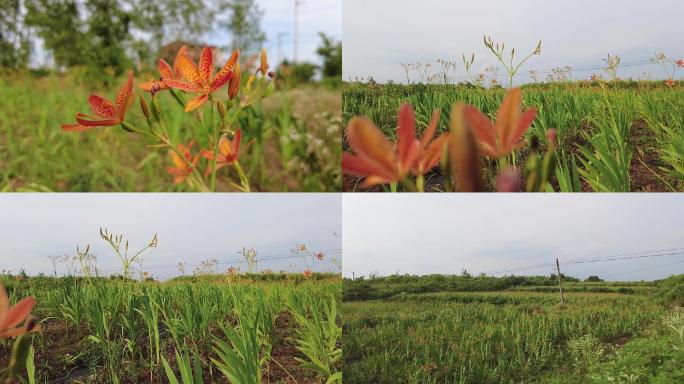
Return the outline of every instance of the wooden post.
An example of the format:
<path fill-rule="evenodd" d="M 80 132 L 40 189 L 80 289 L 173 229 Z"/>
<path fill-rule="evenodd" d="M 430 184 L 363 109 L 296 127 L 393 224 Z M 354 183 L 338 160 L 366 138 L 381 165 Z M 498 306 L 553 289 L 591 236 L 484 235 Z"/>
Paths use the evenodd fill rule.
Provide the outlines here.
<path fill-rule="evenodd" d="M 556 259 L 556 263 L 558 280 L 559 284 L 560 294 L 560 302 L 561 308 L 564 308 L 564 301 L 562 283 L 561 274 L 559 266 L 559 261 L 557 257 Z"/>

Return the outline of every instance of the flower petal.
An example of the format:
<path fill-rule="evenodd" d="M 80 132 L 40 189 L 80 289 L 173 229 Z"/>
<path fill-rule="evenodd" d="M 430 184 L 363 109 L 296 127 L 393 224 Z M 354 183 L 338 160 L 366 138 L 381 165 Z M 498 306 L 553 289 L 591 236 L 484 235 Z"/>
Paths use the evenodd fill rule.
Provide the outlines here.
<path fill-rule="evenodd" d="M 197 92 L 198 90 L 197 86 L 183 81 L 171 79 L 164 79 L 163 82 L 165 85 L 171 88 L 177 89 L 189 92 Z"/>
<path fill-rule="evenodd" d="M 511 137 L 509 142 L 505 143 L 507 148 L 515 148 L 518 143 L 534 121 L 536 114 L 536 109 L 532 108 L 522 113 L 518 121 L 518 124 Z"/>
<path fill-rule="evenodd" d="M 387 169 L 380 164 L 374 162 L 370 159 L 344 152 L 342 156 L 341 166 L 343 173 L 356 176 L 368 176 L 369 178 L 373 177 L 374 183 L 368 183 L 369 186 L 373 184 L 379 184 L 396 181 L 396 178 L 393 171 Z"/>
<path fill-rule="evenodd" d="M 133 81 L 134 79 L 132 71 L 128 71 L 128 80 L 126 84 L 120 89 L 117 95 L 115 103 L 116 107 L 120 114 L 125 108 L 129 101 L 129 99 L 133 92 Z"/>
<path fill-rule="evenodd" d="M 29 297 L 20 301 L 9 309 L 8 311 L 4 313 L 0 319 L 0 330 L 3 330 L 16 327 L 30 315 L 32 309 L 35 304 L 35 298 Z"/>
<path fill-rule="evenodd" d="M 239 50 L 237 49 L 232 52 L 230 57 L 224 65 L 219 71 L 214 78 L 210 86 L 213 91 L 219 88 L 231 79 L 232 74 L 233 70 L 237 63 L 239 58 Z"/>
<path fill-rule="evenodd" d="M 82 117 L 83 115 L 79 114 L 76 118 L 77 122 L 82 125 L 95 127 L 104 126 L 110 126 L 118 124 L 118 122 L 113 119 L 97 120 L 88 120 Z"/>
<path fill-rule="evenodd" d="M 98 116 L 104 118 L 112 118 L 115 116 L 116 112 L 114 105 L 109 101 L 97 95 L 92 94 L 94 95 L 90 95 L 88 100 L 92 111 Z"/>
<path fill-rule="evenodd" d="M 495 126 L 499 141 L 499 154 L 508 154 L 512 149 L 507 146 L 513 140 L 511 139 L 516 130 L 520 116 L 522 99 L 520 87 L 510 90 L 503 100 L 497 114 Z"/>
<path fill-rule="evenodd" d="M 172 67 L 164 60 L 163 59 L 159 59 L 158 64 L 158 70 L 161 78 L 174 78 L 174 71 Z"/>
<path fill-rule="evenodd" d="M 392 174 L 396 169 L 397 158 L 394 153 L 393 145 L 387 139 L 379 129 L 368 118 L 357 118 L 350 119 L 346 132 L 347 140 L 352 150 L 358 155 L 379 165 Z"/>
<path fill-rule="evenodd" d="M 191 84 L 197 86 L 199 83 L 199 75 L 197 67 L 192 59 L 186 54 L 182 54 L 177 57 L 178 70 L 179 70 L 182 78 Z"/>
<path fill-rule="evenodd" d="M 471 129 L 471 125 L 467 123 L 466 112 L 469 106 L 458 104 L 453 107 L 451 115 L 451 131 L 450 150 L 453 167 L 456 172 L 456 178 L 458 181 L 458 187 L 461 192 L 480 192 L 484 190 L 482 177 L 481 162 L 474 133 Z"/>
<path fill-rule="evenodd" d="M 201 53 L 199 64 L 199 81 L 204 85 L 208 85 L 213 71 L 213 53 L 212 49 L 208 47 L 204 47 Z"/>
<path fill-rule="evenodd" d="M 440 114 L 440 110 L 433 111 L 431 120 L 428 126 L 424 132 L 421 138 L 421 143 L 420 147 L 423 149 L 427 148 L 435 133 L 439 123 Z"/>
<path fill-rule="evenodd" d="M 180 68 L 180 58 L 185 55 L 186 55 L 187 48 L 184 44 L 179 50 L 175 58 L 174 59 L 173 67 L 175 76 L 171 76 L 175 78 L 177 77 L 181 77 L 182 75 Z"/>
<path fill-rule="evenodd" d="M 464 105 L 462 108 L 463 117 L 465 122 L 469 127 L 473 134 L 484 156 L 497 157 L 497 145 L 495 135 L 495 129 L 492 123 L 487 116 L 486 116 L 475 107 L 468 105 Z"/>
<path fill-rule="evenodd" d="M 448 134 L 441 135 L 432 142 L 421 155 L 419 159 L 418 164 L 415 170 L 417 174 L 424 174 L 439 164 L 443 156 L 445 147 L 448 142 L 449 138 Z"/>
<path fill-rule="evenodd" d="M 9 307 L 9 299 L 5 290 L 4 286 L 0 282 L 0 318 L 8 311 Z"/>
<path fill-rule="evenodd" d="M 413 110 L 410 104 L 403 104 L 400 108 L 398 119 L 397 136 L 397 155 L 400 163 L 403 169 L 407 169 L 412 166 L 418 154 L 419 148 L 419 143 L 416 138 L 415 116 L 414 115 Z"/>
<path fill-rule="evenodd" d="M 189 101 L 188 102 L 185 107 L 185 112 L 189 112 L 199 107 L 203 104 L 208 100 L 208 95 L 206 94 L 202 94 L 194 98 Z"/>

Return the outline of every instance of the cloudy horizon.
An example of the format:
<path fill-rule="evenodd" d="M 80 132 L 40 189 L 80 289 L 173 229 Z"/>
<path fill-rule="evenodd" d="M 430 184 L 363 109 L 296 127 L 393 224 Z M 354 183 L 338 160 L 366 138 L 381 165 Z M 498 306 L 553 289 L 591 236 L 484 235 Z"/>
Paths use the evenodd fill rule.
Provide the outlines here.
<path fill-rule="evenodd" d="M 568 66 L 576 68 L 572 74 L 573 79 L 588 78 L 595 73 L 608 77 L 601 69 L 608 54 L 621 55 L 623 66 L 617 71 L 621 78 L 644 78 L 647 72 L 652 79 L 665 79 L 665 74 L 662 68 L 647 61 L 661 51 L 673 59 L 684 58 L 684 50 L 681 46 L 681 37 L 684 33 L 681 17 L 684 12 L 684 3 L 678 0 L 654 0 L 645 7 L 643 2 L 637 0 L 596 2 L 591 0 L 580 0 L 572 2 L 552 2 L 537 0 L 522 0 L 514 2 L 503 2 L 496 0 L 484 0 L 476 2 L 447 2 L 436 0 L 397 3 L 390 0 L 376 0 L 372 2 L 357 0 L 346 0 L 343 6 L 344 49 L 343 62 L 343 80 L 372 77 L 377 81 L 406 83 L 407 78 L 401 63 L 430 62 L 436 67 L 438 59 L 455 61 L 458 69 L 456 76 L 465 78 L 466 74 L 461 59 L 462 55 L 470 56 L 474 53 L 476 58 L 472 73 L 478 73 L 493 65 L 499 66 L 499 80 L 503 80 L 504 71 L 490 52 L 483 46 L 483 35 L 490 35 L 495 42 L 505 43 L 508 51 L 515 46 L 518 58 L 533 51 L 538 41 L 542 40 L 542 55 L 534 56 L 521 70 L 521 75 L 515 82 L 529 82 L 529 70 L 548 71 L 554 68 Z M 413 71 L 410 82 L 418 82 L 421 78 Z M 676 78 L 682 78 L 684 71 L 680 70 Z"/>
<path fill-rule="evenodd" d="M 680 220 L 684 215 L 684 194 L 516 194 L 400 195 L 344 194 L 342 205 L 344 267 L 344 277 L 401 274 L 421 275 L 434 274 L 460 274 L 464 269 L 474 275 L 485 273 L 496 275 L 548 275 L 555 272 L 554 261 L 559 258 L 563 274 L 584 279 L 593 274 L 608 280 L 653 280 L 684 272 L 684 226 Z M 679 252 L 659 252 L 661 256 L 578 264 L 567 263 L 580 259 L 627 255 L 637 255 L 641 252 L 677 249 Z M 543 267 L 518 271 L 514 269 L 543 265 Z"/>
<path fill-rule="evenodd" d="M 157 278 L 164 279 L 181 274 L 176 265 L 180 262 L 187 263 L 187 275 L 203 260 L 218 259 L 220 263 L 217 272 L 222 273 L 230 266 L 240 267 L 243 273 L 248 269 L 238 253 L 243 246 L 257 250 L 257 270 L 264 270 L 302 272 L 307 266 L 305 261 L 291 255 L 290 250 L 303 243 L 313 252 L 324 251 L 328 257 L 323 261 L 313 263 L 313 271 L 340 271 L 331 258 L 341 259 L 341 197 L 331 194 L 158 194 L 154 193 L 76 194 L 5 194 L 0 202 L 0 269 L 18 273 L 21 268 L 31 275 L 39 274 L 54 275 L 53 265 L 47 256 L 75 255 L 77 245 L 82 249 L 90 245 L 92 254 L 97 255 L 97 268 L 107 274 L 120 273 L 121 265 L 116 256 L 99 234 L 99 228 L 104 228 L 129 240 L 132 253 L 145 246 L 154 234 L 158 234 L 158 245 L 144 254 L 144 268 Z M 66 273 L 65 265 L 59 264 L 56 272 L 61 275 Z"/>

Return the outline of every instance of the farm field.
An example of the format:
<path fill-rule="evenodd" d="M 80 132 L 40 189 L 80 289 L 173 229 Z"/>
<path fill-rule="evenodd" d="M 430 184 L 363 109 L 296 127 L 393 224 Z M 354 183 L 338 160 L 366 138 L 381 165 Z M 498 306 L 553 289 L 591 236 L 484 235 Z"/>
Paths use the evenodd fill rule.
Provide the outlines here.
<path fill-rule="evenodd" d="M 553 278 L 508 278 L 440 276 L 422 277 L 404 276 L 379 277 L 368 279 L 346 280 L 342 305 L 344 350 L 343 369 L 346 383 L 521 383 L 673 383 L 682 381 L 684 313 L 681 308 L 682 275 L 651 283 L 565 283 L 565 308 L 560 308 L 557 287 L 553 287 Z"/>
<path fill-rule="evenodd" d="M 114 79 L 109 87 L 87 83 L 75 71 L 73 75 L 48 75 L 41 77 L 19 74 L 0 75 L 0 97 L 4 100 L 0 110 L 0 191 L 112 191 L 182 191 L 205 190 L 196 182 L 191 184 L 167 171 L 177 166 L 169 148 L 143 135 L 124 131 L 121 126 L 100 127 L 84 132 L 65 132 L 59 126 L 73 121 L 76 112 L 88 111 L 88 97 L 92 93 L 111 99 L 125 81 L 124 77 Z M 211 167 L 211 162 L 200 156 L 200 149 L 210 147 L 210 136 L 203 125 L 218 120 L 217 108 L 207 108 L 201 113 L 186 113 L 167 90 L 154 96 L 160 109 L 163 128 L 173 146 L 184 145 L 200 170 L 207 188 L 219 191 L 339 191 L 341 177 L 339 167 L 341 120 L 341 98 L 339 90 L 321 85 L 304 85 L 277 91 L 262 100 L 240 108 L 231 118 L 234 133 L 240 130 L 242 136 L 235 148 L 241 168 L 230 166 L 219 168 L 214 179 L 204 170 Z M 152 133 L 156 128 L 156 122 L 149 126 L 140 104 L 140 98 L 146 97 L 147 108 L 153 108 L 151 98 L 139 89 L 141 82 L 159 75 L 151 73 L 135 79 L 133 100 L 126 116 L 127 124 Z M 228 92 L 217 92 L 214 101 L 228 102 Z M 180 99 L 189 98 L 178 92 Z"/>
<path fill-rule="evenodd" d="M 536 116 L 523 137 L 524 144 L 511 153 L 506 161 L 529 179 L 530 169 L 536 169 L 530 159 L 542 156 L 549 150 L 548 132 L 554 128 L 555 166 L 545 183 L 532 190 L 571 192 L 610 192 L 683 191 L 684 186 L 684 89 L 679 81 L 669 88 L 660 82 L 634 81 L 601 82 L 584 81 L 522 85 L 522 110 L 536 109 Z M 345 125 L 355 116 L 367 116 L 390 141 L 397 141 L 397 117 L 401 104 L 408 103 L 414 111 L 418 137 L 425 131 L 435 110 L 442 112 L 435 135 L 451 132 L 450 115 L 455 104 L 462 103 L 472 105 L 493 121 L 507 91 L 498 86 L 490 89 L 466 85 L 413 84 L 409 85 L 352 82 L 344 84 L 343 93 L 343 118 Z M 443 191 L 451 189 L 450 172 L 444 170 L 444 162 L 436 161 L 433 169 L 420 176 L 418 183 L 424 191 Z M 497 190 L 497 176 L 502 170 L 501 159 L 482 159 L 483 189 L 489 191 Z M 345 176 L 345 189 L 350 190 L 368 190 L 359 176 Z M 374 191 L 416 189 L 399 182 L 397 186 L 379 183 L 369 188 Z M 347 136 L 344 151 L 350 151 Z"/>
<path fill-rule="evenodd" d="M 11 304 L 31 295 L 37 300 L 32 314 L 39 319 L 41 330 L 24 335 L 32 338 L 32 348 L 27 360 L 28 373 L 21 375 L 23 382 L 50 383 L 137 383 L 141 382 L 156 383 L 302 383 L 341 382 L 341 331 L 338 303 L 341 292 L 341 280 L 337 275 L 316 273 L 307 278 L 299 274 L 265 274 L 212 275 L 181 277 L 165 282 L 124 280 L 115 278 L 75 277 L 51 278 L 2 275 L 0 280 L 6 287 Z M 8 339 L 0 341 L 0 366 L 6 367 L 11 345 Z"/>

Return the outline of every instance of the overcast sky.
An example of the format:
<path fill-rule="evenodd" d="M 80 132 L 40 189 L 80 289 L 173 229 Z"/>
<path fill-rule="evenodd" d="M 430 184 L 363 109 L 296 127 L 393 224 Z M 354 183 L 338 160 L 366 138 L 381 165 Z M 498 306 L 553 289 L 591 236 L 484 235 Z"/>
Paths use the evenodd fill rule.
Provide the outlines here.
<path fill-rule="evenodd" d="M 300 40 L 299 47 L 299 60 L 319 63 L 320 59 L 316 53 L 316 49 L 320 45 L 321 39 L 318 35 L 319 31 L 333 37 L 338 41 L 342 39 L 342 0 L 300 0 L 299 11 L 299 36 Z M 261 26 L 267 37 L 265 45 L 269 53 L 272 63 L 280 62 L 283 58 L 294 59 L 294 6 L 295 0 L 257 0 L 258 7 L 264 12 Z M 226 45 L 229 38 L 227 34 L 215 33 L 210 36 L 211 42 L 220 45 Z M 278 33 L 287 33 L 282 39 L 281 53 L 283 57 L 278 58 Z"/>
<path fill-rule="evenodd" d="M 459 274 L 464 268 L 474 274 L 552 263 L 558 257 L 562 263 L 572 260 L 616 255 L 626 253 L 684 248 L 684 194 L 428 194 L 424 195 L 344 194 L 343 199 L 343 222 L 344 276 L 367 276 L 374 271 L 382 276 L 397 273 L 422 274 Z M 594 273 L 608 280 L 650 280 L 684 272 L 684 255 L 560 266 L 564 274 L 584 278 Z M 546 275 L 552 273 L 550 266 L 517 274 Z"/>
<path fill-rule="evenodd" d="M 429 0 L 415 1 L 373 0 L 344 0 L 344 52 L 343 63 L 344 79 L 373 76 L 376 81 L 406 82 L 406 76 L 400 62 L 432 62 L 435 66 L 437 59 L 458 60 L 460 77 L 466 75 L 460 60 L 462 55 L 476 54 L 475 73 L 496 62 L 483 45 L 483 35 L 490 35 L 494 41 L 505 42 L 508 49 L 515 47 L 519 56 L 531 52 L 542 39 L 542 56 L 535 56 L 520 72 L 527 74 L 530 69 L 544 70 L 562 66 L 601 66 L 608 53 L 621 55 L 623 63 L 647 60 L 661 50 L 671 57 L 684 57 L 684 48 L 681 43 L 684 35 L 684 2 L 680 0 L 598 0 L 527 0 L 505 1 L 498 0 L 458 1 Z M 621 77 L 640 77 L 645 72 L 651 72 L 652 78 L 664 78 L 664 70 L 654 65 L 640 65 L 618 70 Z M 599 69 L 574 73 L 575 77 L 588 77 Z M 413 82 L 420 78 L 414 72 Z M 684 76 L 684 71 L 680 70 L 678 78 Z"/>
<path fill-rule="evenodd" d="M 30 274 L 53 274 L 53 267 L 47 256 L 52 255 L 74 254 L 78 244 L 82 250 L 88 243 L 98 260 L 98 267 L 106 270 L 120 268 L 119 261 L 99 235 L 99 227 L 106 228 L 129 239 L 131 251 L 144 247 L 156 232 L 159 238 L 158 246 L 145 254 L 145 264 L 156 278 L 164 278 L 179 274 L 177 268 L 153 268 L 162 265 L 176 265 L 179 261 L 194 265 L 206 259 L 231 260 L 241 257 L 237 252 L 244 246 L 256 249 L 259 257 L 278 257 L 290 255 L 290 250 L 298 244 L 305 244 L 312 250 L 329 250 L 329 256 L 340 258 L 341 238 L 341 199 L 337 194 L 155 194 L 4 194 L 0 200 L 0 269 L 9 269 L 16 274 L 22 267 Z M 297 258 L 258 262 L 258 269 L 288 270 L 301 271 L 305 268 L 303 261 Z M 331 262 L 315 262 L 315 271 L 339 271 Z M 64 266 L 58 266 L 58 273 L 64 272 Z M 230 265 L 221 265 L 223 272 Z"/>

